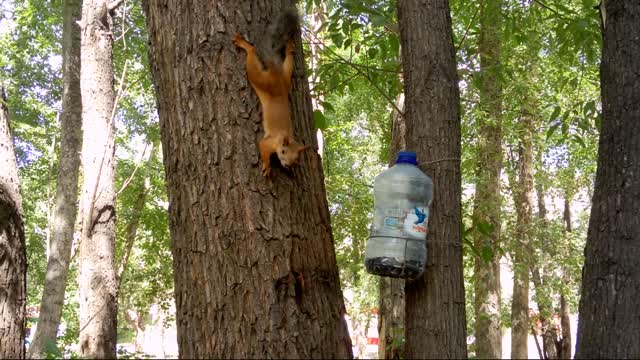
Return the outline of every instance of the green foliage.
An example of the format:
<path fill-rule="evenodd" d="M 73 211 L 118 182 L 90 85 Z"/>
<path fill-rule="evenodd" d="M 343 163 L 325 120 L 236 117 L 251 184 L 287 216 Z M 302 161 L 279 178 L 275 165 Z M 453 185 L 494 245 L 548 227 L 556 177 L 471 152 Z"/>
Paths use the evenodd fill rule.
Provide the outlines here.
<path fill-rule="evenodd" d="M 307 5 L 308 12 L 320 13 L 320 26 L 305 32 L 305 40 L 318 49 L 318 56 L 317 66 L 312 68 L 312 78 L 318 79 L 312 88 L 312 97 L 324 100 L 321 105 L 327 112 L 333 107 L 328 95 L 344 94 L 346 90 L 355 91 L 359 88 L 367 89 L 369 93 L 386 102 L 388 107 L 393 108 L 395 100 L 401 91 L 400 74 L 400 45 L 395 14 L 395 1 L 363 1 L 343 0 L 327 2 L 324 7 Z M 321 115 L 314 112 L 317 127 L 322 129 L 326 126 Z M 386 162 L 385 156 L 382 161 Z"/>
<path fill-rule="evenodd" d="M 323 133 L 325 141 L 325 149 L 323 161 L 334 239 L 343 287 L 354 290 L 354 304 L 348 304 L 348 312 L 351 316 L 370 317 L 370 311 L 377 306 L 377 278 L 366 273 L 364 266 L 364 253 L 373 207 L 373 179 L 384 167 L 380 164 L 382 137 L 388 133 L 388 115 L 385 109 L 385 101 L 378 95 L 371 96 L 365 87 L 354 87 L 354 91 L 346 90 L 343 96 L 332 95 L 327 98 L 333 103 L 333 110 L 326 113 L 327 127 Z"/>
<path fill-rule="evenodd" d="M 58 359 L 63 357 L 62 353 L 60 351 L 57 346 L 55 341 L 52 339 L 47 338 L 46 340 L 45 338 L 45 351 L 47 355 L 46 358 L 49 359 Z"/>
<path fill-rule="evenodd" d="M 122 90 L 117 116 L 117 139 L 116 189 L 122 189 L 116 200 L 116 210 L 118 217 L 116 236 L 117 240 L 116 258 L 119 265 L 122 260 L 127 238 L 127 227 L 133 221 L 139 221 L 137 233 L 123 278 L 119 296 L 119 323 L 123 329 L 129 326 L 123 319 L 123 312 L 129 310 L 144 314 L 148 312 L 152 305 L 157 304 L 166 312 L 173 300 L 173 277 L 167 211 L 168 201 L 166 196 L 164 170 L 160 154 L 160 136 L 155 97 L 147 55 L 147 37 L 141 5 L 138 1 L 127 8 L 126 18 L 116 17 L 114 37 L 119 40 L 114 45 L 114 66 L 116 70 L 117 88 Z M 137 214 L 133 211 L 140 192 L 146 192 L 146 200 L 141 212 Z M 145 161 L 142 155 L 152 155 Z M 150 184 L 145 191 L 145 182 Z M 123 85 L 118 83 L 123 78 Z"/>
<path fill-rule="evenodd" d="M 40 11 L 40 9 L 49 7 L 49 2 L 42 0 L 15 0 L 2 5 L 11 12 L 12 17 L 3 20 L 9 31 L 0 33 L 0 83 L 6 87 L 18 166 L 20 171 L 21 189 L 25 219 L 25 233 L 27 248 L 28 275 L 27 280 L 27 305 L 36 305 L 40 302 L 46 266 L 46 250 L 49 234 L 48 224 L 53 205 L 57 162 L 56 156 L 59 139 L 57 116 L 61 91 L 60 73 L 61 59 L 59 52 L 62 17 L 61 7 L 48 11 Z"/>
<path fill-rule="evenodd" d="M 40 303 L 46 267 L 46 249 L 49 233 L 49 218 L 53 208 L 60 131 L 57 117 L 60 110 L 61 86 L 61 47 L 62 1 L 28 0 L 16 0 L 6 5 L 12 15 L 0 21 L 11 31 L 0 31 L 0 82 L 7 87 L 22 190 L 28 260 L 28 305 L 36 307 Z M 155 106 L 155 98 L 148 63 L 146 30 L 139 2 L 127 3 L 126 13 L 120 10 L 115 18 L 114 35 L 116 42 L 114 46 L 115 87 L 120 90 L 116 120 L 117 138 L 116 189 L 124 188 L 116 201 L 118 217 L 117 236 L 118 260 L 125 240 L 124 230 L 132 216 L 131 209 L 146 177 L 150 183 L 148 200 L 140 216 L 140 229 L 120 293 L 121 309 L 133 308 L 142 310 L 159 303 L 163 309 L 168 309 L 173 293 L 170 245 L 166 215 L 166 199 L 164 183 L 164 170 L 157 156 L 141 166 L 134 174 L 142 143 L 159 143 L 159 131 Z M 63 310 L 63 335 L 50 344 L 50 355 L 59 358 L 61 349 L 66 356 L 74 355 L 67 350 L 77 343 L 79 328 L 78 313 L 77 256 L 73 256 Z M 123 182 L 130 177 L 130 183 L 125 187 Z M 41 11 L 46 8 L 52 11 Z"/>
<path fill-rule="evenodd" d="M 502 103 L 504 147 L 504 168 L 509 182 L 503 182 L 503 189 L 508 189 L 517 178 L 519 139 L 522 128 L 520 118 L 526 113 L 535 118 L 537 134 L 534 139 L 536 157 L 540 159 L 535 166 L 535 182 L 543 185 L 548 201 L 591 191 L 600 118 L 599 103 L 598 59 L 600 47 L 600 32 L 594 0 L 559 2 L 527 2 L 503 1 L 504 22 L 498 33 L 502 49 L 499 68 L 493 70 L 502 84 L 503 98 Z M 462 106 L 462 161 L 463 189 L 468 189 L 467 196 L 471 196 L 476 177 L 477 123 L 485 117 L 480 103 L 478 87 L 481 76 L 478 57 L 479 12 L 483 2 L 452 1 L 451 5 L 454 31 L 454 40 L 457 50 Z M 567 235 L 562 232 L 562 213 L 549 204 L 548 224 L 535 224 L 533 228 L 546 230 L 545 240 L 536 240 L 533 246 L 535 250 L 533 260 L 538 262 L 545 275 L 542 301 L 552 303 L 551 309 L 557 308 L 560 292 L 570 297 L 574 305 L 580 280 L 579 268 L 582 260 L 581 248 L 586 235 L 579 226 L 574 233 Z M 473 230 L 485 234 L 492 230 L 489 224 L 478 223 L 476 230 L 471 228 L 469 199 L 464 201 L 465 286 L 467 297 L 468 334 L 473 334 L 473 281 L 473 256 L 488 260 L 492 254 L 491 248 L 476 249 L 468 236 Z M 513 249 L 510 241 L 515 217 L 513 205 L 508 200 L 502 207 L 502 241 L 498 251 L 507 256 Z M 503 326 L 509 326 L 509 299 L 503 298 Z M 567 274 L 565 278 L 558 277 L 561 270 Z M 588 214 L 587 206 L 580 214 Z"/>

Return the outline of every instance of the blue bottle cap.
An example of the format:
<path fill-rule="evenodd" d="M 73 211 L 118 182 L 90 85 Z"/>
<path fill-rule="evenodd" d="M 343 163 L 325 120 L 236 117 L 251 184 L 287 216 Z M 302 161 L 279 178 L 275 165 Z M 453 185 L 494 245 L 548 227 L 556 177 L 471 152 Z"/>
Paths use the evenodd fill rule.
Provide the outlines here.
<path fill-rule="evenodd" d="M 405 163 L 414 165 L 418 165 L 416 153 L 411 151 L 400 151 L 397 156 L 396 163 L 397 164 L 401 163 Z"/>

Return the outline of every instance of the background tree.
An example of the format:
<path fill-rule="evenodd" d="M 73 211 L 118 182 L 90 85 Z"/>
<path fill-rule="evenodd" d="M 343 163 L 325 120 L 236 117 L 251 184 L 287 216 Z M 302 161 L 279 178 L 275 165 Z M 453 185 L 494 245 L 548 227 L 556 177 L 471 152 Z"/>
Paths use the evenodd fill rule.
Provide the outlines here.
<path fill-rule="evenodd" d="M 500 73 L 501 56 L 502 8 L 504 3 L 500 0 L 489 0 L 481 3 L 479 13 L 479 22 L 480 32 L 478 40 L 478 50 L 480 59 L 479 86 L 479 97 L 482 114 L 479 118 L 478 131 L 476 186 L 473 215 L 472 214 L 474 245 L 483 256 L 475 256 L 474 274 L 475 312 L 476 356 L 480 358 L 502 358 L 502 336 L 500 320 L 501 297 L 500 278 L 500 263 L 501 253 L 500 248 L 501 206 L 500 177 L 502 166 L 502 89 Z"/>
<path fill-rule="evenodd" d="M 25 354 L 24 344 L 25 316 L 25 310 L 27 291 L 27 266 L 24 235 L 24 224 L 22 218 L 22 199 L 20 195 L 20 181 L 18 175 L 18 167 L 13 146 L 13 138 L 9 124 L 9 111 L 4 86 L 0 86 L 0 166 L 3 170 L 0 174 L 0 250 L 4 254 L 0 259 L 0 334 L 0 357 L 11 359 L 23 359 Z"/>
<path fill-rule="evenodd" d="M 116 358 L 117 295 L 117 285 L 115 265 L 115 197 L 114 192 L 115 146 L 114 122 L 116 99 L 113 87 L 114 77 L 112 54 L 113 42 L 112 27 L 113 23 L 112 12 L 119 2 L 111 3 L 104 0 L 85 0 L 82 7 L 81 34 L 81 65 L 82 116 L 84 129 L 82 155 L 83 183 L 81 204 L 82 222 L 82 234 L 80 240 L 80 272 L 79 276 L 80 292 L 80 352 L 83 357 L 92 358 Z"/>
<path fill-rule="evenodd" d="M 80 18 L 82 4 L 81 0 L 64 0 L 62 53 L 63 59 L 62 69 L 63 73 L 62 110 L 60 117 L 62 138 L 60 148 L 55 206 L 52 221 L 51 238 L 48 251 L 47 268 L 36 334 L 29 348 L 29 358 L 41 358 L 45 356 L 48 348 L 55 347 L 58 329 L 61 319 L 76 218 L 78 193 L 78 177 L 80 161 L 79 154 L 82 142 L 82 101 L 80 91 L 80 30 L 77 22 Z"/>
<path fill-rule="evenodd" d="M 0 334 L 0 357 L 12 359 L 22 359 L 25 355 L 24 339 L 25 335 L 26 275 L 27 265 L 26 258 L 22 202 L 19 187 L 18 169 L 13 144 L 13 138 L 9 125 L 9 114 L 3 85 L 0 89 L 0 167 L 2 171 L 0 175 L 0 251 L 2 255 L 0 259 Z"/>
<path fill-rule="evenodd" d="M 161 4 L 156 1 L 146 1 L 145 6 L 151 43 L 150 55 L 158 99 L 167 182 L 175 272 L 178 339 L 181 357 L 310 357 L 351 358 L 351 346 L 343 316 L 344 312 L 319 156 L 312 151 L 304 155 L 302 163 L 291 175 L 277 170 L 271 183 L 260 175 L 256 145 L 261 130 L 258 101 L 247 82 L 241 53 L 237 52 L 230 40 L 234 33 L 241 32 L 254 42 L 289 2 L 214 4 L 204 1 Z M 312 111 L 298 36 L 291 103 L 296 137 L 317 149 L 311 122 Z"/>
<path fill-rule="evenodd" d="M 466 358 L 466 336 L 464 290 L 462 268 L 460 142 L 460 121 L 458 81 L 448 1 L 438 1 L 426 2 L 414 0 L 398 1 L 398 18 L 400 33 L 405 91 L 406 144 L 408 149 L 415 149 L 426 173 L 432 177 L 434 182 L 434 192 L 427 244 L 427 263 L 424 277 L 414 282 L 406 284 L 406 357 L 411 358 Z"/>
<path fill-rule="evenodd" d="M 640 169 L 640 64 L 637 60 L 640 56 L 640 43 L 637 39 L 640 28 L 640 2 L 619 0 L 602 2 L 600 7 L 603 42 L 601 70 L 602 109 L 602 123 L 593 204 L 586 245 L 576 358 L 631 358 L 640 356 L 640 344 L 635 336 L 640 330 L 640 319 L 636 302 L 640 294 L 640 223 L 637 216 L 640 211 L 640 179 L 637 175 Z"/>
<path fill-rule="evenodd" d="M 511 358 L 527 358 L 528 354 L 529 310 L 530 255 L 531 229 L 533 202 L 533 144 L 532 140 L 534 123 L 532 109 L 529 103 L 525 100 L 526 104 L 523 108 L 519 122 L 520 126 L 520 143 L 518 149 L 518 156 L 519 160 L 517 184 L 513 183 L 512 188 L 517 216 L 514 234 L 514 278 L 513 297 L 511 309 L 512 335 Z"/>
<path fill-rule="evenodd" d="M 404 329 L 405 325 L 405 297 L 404 290 L 406 280 L 386 277 L 380 277 L 380 290 L 379 295 L 380 299 L 379 324 L 379 354 L 380 358 L 391 359 L 397 359 L 404 358 L 404 342 L 406 335 Z M 392 136 L 389 151 L 389 166 L 394 166 L 398 152 L 407 149 L 406 144 L 406 125 L 404 115 L 397 111 L 392 111 Z M 402 93 L 396 102 L 399 111 L 404 111 L 404 96 Z"/>

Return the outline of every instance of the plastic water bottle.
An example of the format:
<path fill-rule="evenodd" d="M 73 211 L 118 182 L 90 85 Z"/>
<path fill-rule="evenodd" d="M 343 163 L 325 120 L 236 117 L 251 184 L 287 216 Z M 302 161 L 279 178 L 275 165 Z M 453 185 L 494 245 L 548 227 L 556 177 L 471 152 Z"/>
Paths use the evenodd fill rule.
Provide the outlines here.
<path fill-rule="evenodd" d="M 433 181 L 417 167 L 417 161 L 415 152 L 399 152 L 395 165 L 379 174 L 375 179 L 374 186 L 374 217 L 371 227 L 365 255 L 365 266 L 369 273 L 381 276 L 410 279 L 415 279 L 423 274 L 426 263 L 426 240 L 429 209 L 433 196 Z"/>

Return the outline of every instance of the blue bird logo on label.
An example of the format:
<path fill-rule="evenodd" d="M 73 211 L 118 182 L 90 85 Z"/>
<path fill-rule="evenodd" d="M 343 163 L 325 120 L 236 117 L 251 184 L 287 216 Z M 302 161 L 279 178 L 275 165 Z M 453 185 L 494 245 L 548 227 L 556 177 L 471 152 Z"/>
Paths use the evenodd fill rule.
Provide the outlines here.
<path fill-rule="evenodd" d="M 416 207 L 415 208 L 415 215 L 416 215 L 418 219 L 414 224 L 419 224 L 425 221 L 426 215 L 425 211 L 424 210 L 422 211 Z"/>

